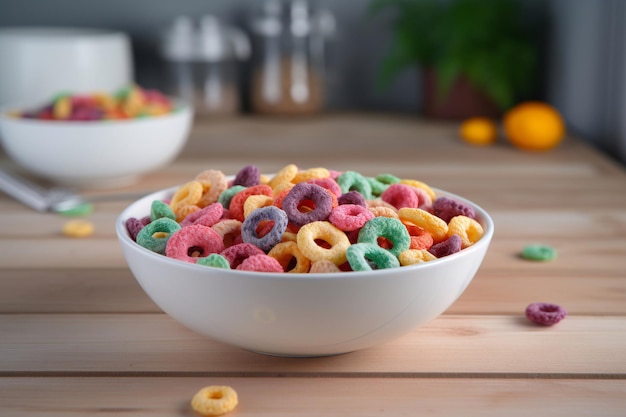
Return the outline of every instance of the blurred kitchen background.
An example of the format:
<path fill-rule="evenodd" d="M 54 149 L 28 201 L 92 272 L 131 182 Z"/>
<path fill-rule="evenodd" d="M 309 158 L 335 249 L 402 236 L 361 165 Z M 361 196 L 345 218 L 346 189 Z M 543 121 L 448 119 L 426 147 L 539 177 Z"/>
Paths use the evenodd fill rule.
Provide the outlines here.
<path fill-rule="evenodd" d="M 127 33 L 131 38 L 136 82 L 143 87 L 172 91 L 174 87 L 184 88 L 186 70 L 178 64 L 184 61 L 184 47 L 176 46 L 192 27 L 202 26 L 207 32 L 226 37 L 232 50 L 216 44 L 204 45 L 206 57 L 234 61 L 232 102 L 221 102 L 224 113 L 291 113 L 295 107 L 285 102 L 283 107 L 268 107 L 261 96 L 254 96 L 257 88 L 270 95 L 272 86 L 255 84 L 256 71 L 272 69 L 260 63 L 259 54 L 268 54 L 272 47 L 268 39 L 273 36 L 272 5 L 260 0 L 125 0 L 85 1 L 81 0 L 19 1 L 0 0 L 0 28 L 23 26 L 83 27 L 119 30 Z M 584 138 L 619 161 L 626 162 L 626 4 L 624 0 L 520 0 L 521 14 L 539 50 L 536 81 L 522 98 L 546 101 L 557 108 L 566 120 L 570 132 Z M 371 111 L 401 113 L 423 117 L 425 108 L 420 71 L 417 65 L 410 65 L 396 74 L 384 88 L 380 86 L 381 66 L 394 42 L 393 14 L 389 9 L 371 13 L 371 0 L 310 0 L 305 11 L 291 11 L 292 19 L 302 12 L 313 18 L 305 28 L 292 23 L 291 29 L 309 36 L 318 35 L 317 51 L 323 59 L 324 112 L 345 111 Z M 316 97 L 317 84 L 309 82 L 302 85 L 310 110 L 320 106 Z M 301 113 L 307 114 L 307 106 L 298 108 Z"/>

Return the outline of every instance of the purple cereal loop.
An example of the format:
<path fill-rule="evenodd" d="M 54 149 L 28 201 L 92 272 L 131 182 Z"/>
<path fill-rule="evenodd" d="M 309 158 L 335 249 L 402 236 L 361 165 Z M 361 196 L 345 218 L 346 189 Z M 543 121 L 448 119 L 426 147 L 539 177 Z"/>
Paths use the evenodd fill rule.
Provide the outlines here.
<path fill-rule="evenodd" d="M 241 185 L 245 187 L 249 187 L 260 184 L 260 172 L 259 168 L 254 165 L 248 165 L 240 170 L 236 175 L 233 181 L 233 185 Z"/>
<path fill-rule="evenodd" d="M 266 206 L 254 210 L 244 221 L 241 228 L 241 235 L 244 242 L 253 244 L 262 250 L 267 252 L 277 244 L 281 242 L 283 233 L 286 231 L 288 222 L 287 214 L 282 210 L 274 206 Z M 262 237 L 257 236 L 257 228 L 262 221 L 273 221 L 272 229 Z"/>
<path fill-rule="evenodd" d="M 306 183 L 299 183 L 294 186 L 284 198 L 282 202 L 282 207 L 291 223 L 296 226 L 302 226 L 308 223 L 326 220 L 332 211 L 332 206 L 333 202 L 330 193 L 324 188 L 318 185 Z M 313 210 L 304 213 L 299 210 L 298 206 L 304 200 L 311 200 L 316 205 Z"/>
<path fill-rule="evenodd" d="M 181 227 L 185 227 L 189 226 L 193 224 L 200 224 L 205 226 L 210 227 L 217 223 L 221 219 L 223 215 L 223 206 L 219 203 L 214 203 L 186 216 L 180 223 Z"/>
<path fill-rule="evenodd" d="M 235 269 L 247 258 L 251 256 L 261 254 L 265 254 L 261 249 L 252 244 L 248 243 L 239 243 L 224 249 L 220 254 L 226 258 L 230 264 L 231 269 Z"/>
<path fill-rule="evenodd" d="M 475 213 L 472 207 L 460 202 L 447 197 L 437 197 L 432 206 L 433 214 L 448 223 L 452 218 L 458 215 L 463 215 L 470 218 L 475 219 Z"/>
<path fill-rule="evenodd" d="M 132 217 L 128 219 L 127 219 L 125 223 L 126 228 L 129 234 L 133 241 L 136 241 L 136 236 L 145 225 L 143 224 L 141 220 L 140 220 L 136 218 Z"/>
<path fill-rule="evenodd" d="M 141 222 L 144 226 L 148 224 L 152 221 L 149 215 L 147 216 L 145 216 L 140 219 Z"/>
<path fill-rule="evenodd" d="M 556 324 L 567 316 L 568 312 L 563 308 L 555 304 L 538 302 L 529 304 L 525 310 L 525 314 L 528 319 L 534 323 L 548 326 Z"/>
<path fill-rule="evenodd" d="M 367 208 L 368 206 L 366 200 L 360 192 L 356 191 L 348 191 L 338 197 L 338 204 L 340 205 L 351 204 L 361 206 Z"/>
<path fill-rule="evenodd" d="M 447 256 L 460 251 L 462 247 L 462 240 L 458 235 L 454 234 L 447 239 L 430 247 L 428 250 L 434 257 L 441 258 Z"/>

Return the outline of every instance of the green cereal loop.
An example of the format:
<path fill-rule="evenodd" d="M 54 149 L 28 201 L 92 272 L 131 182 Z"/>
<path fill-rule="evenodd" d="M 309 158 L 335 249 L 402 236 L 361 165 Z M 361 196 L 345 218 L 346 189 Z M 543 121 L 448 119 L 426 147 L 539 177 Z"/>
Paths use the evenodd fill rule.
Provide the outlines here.
<path fill-rule="evenodd" d="M 400 178 L 396 176 L 391 174 L 386 173 L 384 174 L 380 174 L 375 177 L 376 180 L 383 183 L 384 184 L 390 185 L 395 183 L 399 183 L 401 180 Z"/>
<path fill-rule="evenodd" d="M 224 208 L 227 209 L 229 208 L 232 198 L 239 192 L 247 188 L 241 185 L 235 185 L 223 191 L 218 198 L 218 202 L 221 203 Z"/>
<path fill-rule="evenodd" d="M 166 217 L 160 218 L 150 223 L 141 229 L 141 231 L 137 234 L 136 241 L 139 245 L 154 252 L 164 255 L 167 243 L 172 234 L 181 229 L 181 226 L 176 221 Z M 166 233 L 168 236 L 156 238 L 152 236 L 156 233 Z"/>
<path fill-rule="evenodd" d="M 57 213 L 62 214 L 60 215 L 71 217 L 83 216 L 93 213 L 94 206 L 90 203 L 81 203 L 74 207 L 68 209 L 62 210 L 58 210 Z"/>
<path fill-rule="evenodd" d="M 370 184 L 366 178 L 361 174 L 357 172 L 353 171 L 345 171 L 336 180 L 341 189 L 344 194 L 350 191 L 357 191 L 362 194 L 366 201 L 372 199 L 372 188 Z"/>
<path fill-rule="evenodd" d="M 198 258 L 197 264 L 201 265 L 208 266 L 225 269 L 231 269 L 228 261 L 225 257 L 217 253 L 213 253 L 205 257 Z"/>
<path fill-rule="evenodd" d="M 176 221 L 176 216 L 172 209 L 169 206 L 169 205 L 160 200 L 154 200 L 151 205 L 151 209 L 150 216 L 151 221 L 154 221 L 160 218 L 168 218 Z"/>
<path fill-rule="evenodd" d="M 356 243 L 348 247 L 346 254 L 347 259 L 350 266 L 354 271 L 369 271 L 374 269 L 370 263 L 373 263 L 376 267 L 376 269 L 381 269 L 396 268 L 400 266 L 399 259 L 387 250 L 373 243 Z"/>
<path fill-rule="evenodd" d="M 524 259 L 536 261 L 549 261 L 554 260 L 557 256 L 557 251 L 553 248 L 549 246 L 540 244 L 527 245 L 529 246 L 524 247 L 521 255 Z"/>
<path fill-rule="evenodd" d="M 378 238 L 383 237 L 391 241 L 393 247 L 386 250 L 397 257 L 402 252 L 410 248 L 410 236 L 407 229 L 399 219 L 380 216 L 369 220 L 364 225 L 359 232 L 357 242 L 360 243 L 371 243 L 378 246 Z"/>
<path fill-rule="evenodd" d="M 371 191 L 373 196 L 377 197 L 381 195 L 388 187 L 389 185 L 382 182 L 372 177 L 366 177 L 366 179 L 369 183 L 371 187 L 372 191 Z"/>

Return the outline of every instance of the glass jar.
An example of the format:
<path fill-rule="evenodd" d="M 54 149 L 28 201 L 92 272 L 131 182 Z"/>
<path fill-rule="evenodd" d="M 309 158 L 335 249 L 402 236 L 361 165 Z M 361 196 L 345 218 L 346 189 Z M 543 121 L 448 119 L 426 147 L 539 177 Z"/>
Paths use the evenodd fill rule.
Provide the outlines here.
<path fill-rule="evenodd" d="M 264 3 L 261 15 L 252 21 L 252 31 L 254 35 L 253 66 L 251 85 L 251 101 L 252 110 L 261 114 L 288 115 L 300 115 L 317 113 L 323 109 L 325 100 L 325 77 L 326 67 L 324 46 L 330 36 L 329 25 L 317 25 L 317 15 L 313 15 L 307 2 L 303 0 L 295 0 L 285 3 L 278 0 L 269 0 Z M 328 23 L 329 12 L 325 12 L 323 15 Z"/>

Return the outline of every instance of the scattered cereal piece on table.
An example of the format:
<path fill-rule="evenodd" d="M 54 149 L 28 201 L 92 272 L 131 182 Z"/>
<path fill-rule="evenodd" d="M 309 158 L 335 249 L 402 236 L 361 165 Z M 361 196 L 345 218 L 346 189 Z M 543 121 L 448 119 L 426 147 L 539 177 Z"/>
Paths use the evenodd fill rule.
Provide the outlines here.
<path fill-rule="evenodd" d="M 547 245 L 539 244 L 532 244 L 524 247 L 521 254 L 522 258 L 529 260 L 538 261 L 543 261 L 541 262 L 550 261 L 556 259 L 557 255 L 557 251 L 552 247 Z"/>
<path fill-rule="evenodd" d="M 94 233 L 94 226 L 91 222 L 84 220 L 71 220 L 64 224 L 62 231 L 65 236 L 69 237 L 78 238 L 82 238 L 90 236 Z"/>
<path fill-rule="evenodd" d="M 237 393 L 231 386 L 208 386 L 203 388 L 194 395 L 191 401 L 191 405 L 194 411 L 204 416 L 219 416 L 234 410 L 238 403 L 238 398 Z"/>
<path fill-rule="evenodd" d="M 554 304 L 539 302 L 528 304 L 525 314 L 528 319 L 534 323 L 549 326 L 554 325 L 566 317 L 568 313 L 564 308 Z"/>
<path fill-rule="evenodd" d="M 84 216 L 92 213 L 94 208 L 91 203 L 83 203 L 75 206 L 71 208 L 63 210 L 59 210 L 56 212 L 64 216 L 71 217 L 75 217 Z"/>

